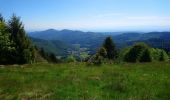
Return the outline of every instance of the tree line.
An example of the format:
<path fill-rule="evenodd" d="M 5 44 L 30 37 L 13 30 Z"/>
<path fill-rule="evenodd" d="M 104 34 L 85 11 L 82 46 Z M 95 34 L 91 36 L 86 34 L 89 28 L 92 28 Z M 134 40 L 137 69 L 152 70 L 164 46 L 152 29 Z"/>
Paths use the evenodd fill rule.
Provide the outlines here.
<path fill-rule="evenodd" d="M 121 62 L 128 62 L 132 63 L 141 62 L 146 62 L 163 61 L 169 61 L 169 56 L 165 50 L 156 48 L 153 48 L 144 43 L 136 43 L 132 46 L 125 48 L 121 50 L 118 50 L 116 47 L 116 46 L 111 37 L 107 37 L 104 42 L 102 46 L 100 48 L 96 53 L 96 54 L 89 58 L 88 61 L 89 64 L 95 64 L 99 65 L 103 63 Z"/>

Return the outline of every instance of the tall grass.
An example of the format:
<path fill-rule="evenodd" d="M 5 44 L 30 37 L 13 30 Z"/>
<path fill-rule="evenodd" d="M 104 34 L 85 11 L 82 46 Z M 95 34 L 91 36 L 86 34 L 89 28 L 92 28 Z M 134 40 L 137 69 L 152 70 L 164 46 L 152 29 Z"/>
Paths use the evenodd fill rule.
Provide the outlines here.
<path fill-rule="evenodd" d="M 170 100 L 170 62 L 164 62 L 162 63 L 158 62 L 152 63 L 140 63 L 132 64 L 128 63 L 122 64 L 106 64 L 99 66 L 101 67 L 95 66 L 89 66 L 83 63 L 54 64 L 45 64 L 47 63 L 41 64 L 25 65 L 19 66 L 20 65 L 12 66 L 6 66 L 0 68 L 0 100 L 16 100 L 20 99 L 29 100 L 35 100 L 39 99 L 44 100 L 100 100 Z"/>

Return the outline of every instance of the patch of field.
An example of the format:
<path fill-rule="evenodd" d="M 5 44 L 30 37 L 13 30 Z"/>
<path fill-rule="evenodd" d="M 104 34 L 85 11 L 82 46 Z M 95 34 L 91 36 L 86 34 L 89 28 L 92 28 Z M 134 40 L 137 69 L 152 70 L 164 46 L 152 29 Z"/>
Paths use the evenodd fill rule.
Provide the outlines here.
<path fill-rule="evenodd" d="M 26 65 L 18 66 L 20 65 L 10 66 L 4 66 L 0 67 L 0 100 L 16 100 L 20 99 L 27 100 L 35 100 L 39 99 L 44 100 L 170 100 L 170 63 L 160 63 L 156 63 L 136 64 L 117 64 L 97 66 L 88 66 L 82 63 L 62 64 L 40 64 Z"/>

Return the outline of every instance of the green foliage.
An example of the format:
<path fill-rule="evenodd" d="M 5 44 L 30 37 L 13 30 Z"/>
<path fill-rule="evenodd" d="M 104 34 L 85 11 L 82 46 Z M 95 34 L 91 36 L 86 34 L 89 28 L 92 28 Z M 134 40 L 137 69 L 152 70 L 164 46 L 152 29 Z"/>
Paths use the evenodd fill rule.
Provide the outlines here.
<path fill-rule="evenodd" d="M 59 61 L 56 57 L 56 55 L 52 53 L 49 55 L 49 61 L 53 63 L 58 63 Z"/>
<path fill-rule="evenodd" d="M 155 61 L 168 61 L 169 60 L 169 56 L 164 50 L 160 49 L 156 49 L 152 48 L 151 51 L 152 55 L 152 59 Z"/>
<path fill-rule="evenodd" d="M 101 47 L 97 52 L 96 54 L 91 57 L 88 61 L 89 64 L 100 65 L 104 62 L 107 57 L 107 52 L 105 48 L 103 47 Z"/>
<path fill-rule="evenodd" d="M 97 55 L 98 54 L 103 57 L 106 58 L 107 56 L 107 52 L 105 48 L 103 47 L 102 47 L 97 51 Z"/>
<path fill-rule="evenodd" d="M 17 64 L 33 63 L 35 59 L 35 50 L 30 41 L 27 37 L 22 23 L 19 18 L 14 15 L 12 17 L 10 21 L 6 24 L 5 21 L 1 15 L 0 16 L 0 64 L 14 64 L 19 63 Z"/>
<path fill-rule="evenodd" d="M 132 47 L 127 47 L 122 49 L 121 49 L 118 56 L 117 61 L 119 63 L 126 61 L 125 60 L 125 56 L 129 51 L 131 48 Z"/>
<path fill-rule="evenodd" d="M 20 18 L 15 16 L 14 14 L 9 21 L 8 24 L 8 28 L 10 35 L 11 40 L 14 42 L 15 50 L 16 48 L 15 53 L 16 61 L 15 63 L 23 64 L 26 63 L 30 63 L 34 62 L 35 59 L 33 58 L 35 58 L 34 53 L 35 52 L 34 48 L 31 43 L 27 36 L 26 35 L 23 24 L 22 23 L 20 20 Z"/>
<path fill-rule="evenodd" d="M 101 65 L 103 63 L 104 59 L 101 55 L 97 53 L 98 54 L 93 55 L 88 61 L 88 64 L 91 64 L 94 65 L 92 64 L 97 65 Z"/>
<path fill-rule="evenodd" d="M 123 54 L 124 56 L 124 61 L 129 62 L 144 62 L 159 61 L 167 61 L 169 60 L 169 56 L 168 55 L 164 50 L 160 49 L 156 49 L 148 47 L 146 44 L 142 43 L 137 43 L 139 44 L 136 44 L 129 49 L 128 49 L 122 53 L 125 53 Z"/>
<path fill-rule="evenodd" d="M 45 51 L 49 53 L 53 53 L 57 55 L 59 55 L 65 57 L 68 55 L 68 51 L 74 51 L 75 49 L 75 47 L 70 44 L 68 44 L 64 42 L 57 40 L 53 41 L 55 40 L 44 40 L 36 38 L 34 38 L 30 37 L 30 38 L 33 43 L 33 44 L 37 46 L 37 48 L 42 49 L 40 48 L 44 48 Z"/>
<path fill-rule="evenodd" d="M 151 62 L 152 60 L 151 54 L 149 48 L 148 48 L 144 50 L 141 56 L 139 61 L 142 62 Z"/>
<path fill-rule="evenodd" d="M 66 59 L 66 62 L 71 63 L 72 62 L 76 62 L 76 60 L 74 56 L 73 55 L 69 55 Z"/>
<path fill-rule="evenodd" d="M 14 50 L 15 52 L 15 47 L 13 45 L 13 41 L 10 41 L 10 35 L 7 29 L 7 27 L 4 21 L 2 21 L 4 19 L 2 17 L 1 19 L 0 17 L 1 20 L 0 19 L 0 64 L 9 64 L 13 63 L 13 62 L 15 58 L 13 56 Z"/>
<path fill-rule="evenodd" d="M 90 55 L 89 56 L 87 52 L 81 52 L 80 54 L 80 58 L 81 62 L 86 60 Z"/>
<path fill-rule="evenodd" d="M 169 59 L 169 57 L 167 53 L 163 50 L 161 50 L 160 55 L 159 61 L 168 61 Z"/>
<path fill-rule="evenodd" d="M 136 44 L 133 46 L 131 48 L 125 55 L 124 60 L 127 62 L 136 62 L 140 61 L 140 57 L 143 56 L 141 55 L 145 56 L 145 54 L 143 55 L 143 53 L 147 48 L 148 50 L 148 46 L 146 44 L 142 43 L 137 43 L 139 44 Z"/>
<path fill-rule="evenodd" d="M 61 60 L 57 59 L 56 55 L 54 53 L 50 53 L 50 54 L 46 52 L 45 51 L 42 47 L 39 51 L 38 49 L 40 55 L 47 61 L 51 63 L 59 63 L 60 61 Z"/>
<path fill-rule="evenodd" d="M 47 59 L 48 54 L 45 52 L 43 48 L 42 47 L 39 51 L 39 52 L 43 58 Z"/>
<path fill-rule="evenodd" d="M 104 42 L 103 45 L 103 46 L 106 50 L 107 54 L 107 58 L 111 60 L 111 59 L 114 60 L 116 59 L 118 54 L 117 55 L 117 51 L 114 43 L 111 37 L 107 37 Z"/>

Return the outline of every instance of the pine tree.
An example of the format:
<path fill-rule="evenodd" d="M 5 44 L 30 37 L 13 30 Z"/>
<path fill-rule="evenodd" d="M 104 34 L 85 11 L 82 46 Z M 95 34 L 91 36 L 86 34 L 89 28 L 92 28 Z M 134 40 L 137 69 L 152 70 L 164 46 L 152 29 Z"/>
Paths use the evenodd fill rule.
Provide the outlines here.
<path fill-rule="evenodd" d="M 4 21 L 3 18 L 0 14 L 0 64 L 9 64 L 13 63 L 14 59 L 14 57 L 12 56 L 15 49 L 12 45 L 13 43 L 14 42 L 10 41 L 9 36 L 10 34 L 8 32 L 7 27 L 5 23 L 5 19 Z"/>
<path fill-rule="evenodd" d="M 34 55 L 34 48 L 31 43 L 27 36 L 26 35 L 26 31 L 25 33 L 24 27 L 21 21 L 20 22 L 20 18 L 14 15 L 11 18 L 11 19 L 8 24 L 8 28 L 10 33 L 11 33 L 11 35 L 10 40 L 11 38 L 12 42 L 13 40 L 15 45 L 16 51 L 14 56 L 16 57 L 16 63 L 22 64 L 26 63 L 30 63 L 34 61 L 35 56 Z"/>
<path fill-rule="evenodd" d="M 110 59 L 115 60 L 117 57 L 117 52 L 114 42 L 113 42 L 111 37 L 107 37 L 104 42 L 103 46 L 106 50 L 107 54 L 107 58 Z"/>

